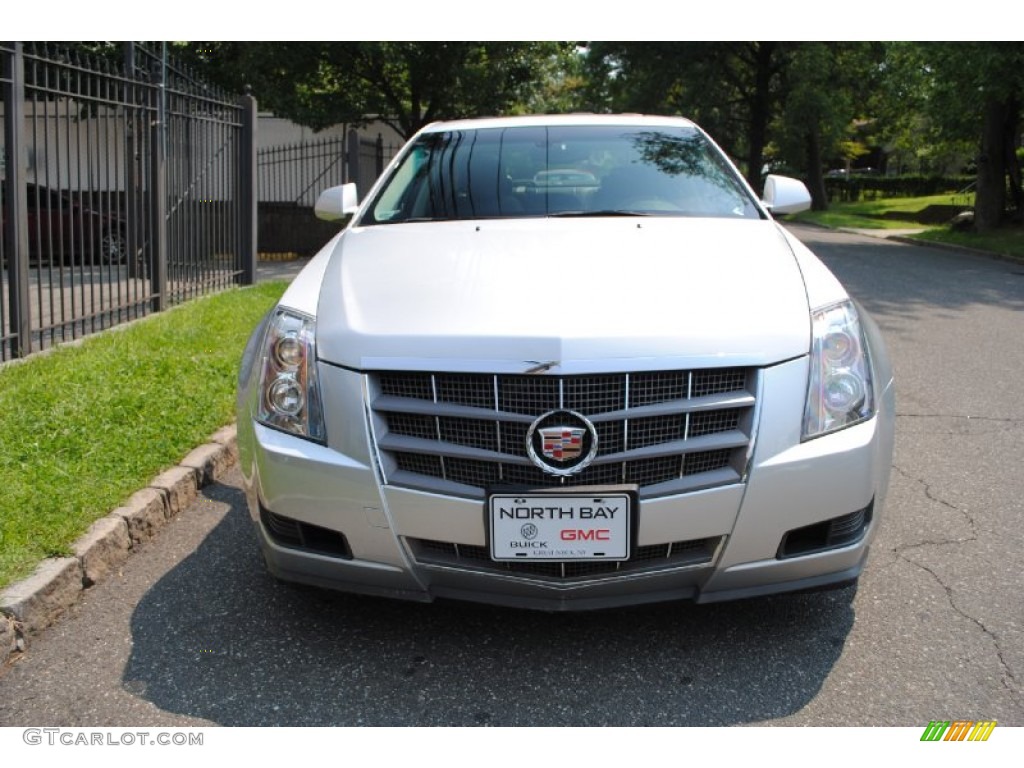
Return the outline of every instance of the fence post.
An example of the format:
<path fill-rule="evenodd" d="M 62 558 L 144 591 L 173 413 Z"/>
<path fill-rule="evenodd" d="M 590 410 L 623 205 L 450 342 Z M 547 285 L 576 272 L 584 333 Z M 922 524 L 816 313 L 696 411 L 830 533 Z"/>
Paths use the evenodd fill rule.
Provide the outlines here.
<path fill-rule="evenodd" d="M 125 83 L 126 92 L 124 100 L 126 113 L 125 158 L 126 179 L 125 192 L 127 246 L 129 273 L 130 277 L 145 278 L 148 272 L 144 263 L 144 257 L 140 255 L 140 234 L 146 231 L 141 219 L 140 208 L 142 174 L 139 161 L 140 155 L 140 142 L 144 142 L 143 134 L 140 130 L 139 109 L 139 91 L 136 84 L 139 78 L 136 62 L 135 43 L 130 41 L 123 44 Z"/>
<path fill-rule="evenodd" d="M 248 91 L 240 100 L 241 112 L 241 134 L 240 141 L 238 201 L 239 209 L 240 237 L 241 281 L 243 285 L 252 285 L 256 283 L 257 269 L 258 233 L 257 229 L 258 203 L 257 179 L 258 167 L 256 132 L 257 128 L 257 101 Z"/>
<path fill-rule="evenodd" d="M 167 118 L 166 101 L 166 75 L 162 62 L 153 67 L 157 87 L 152 90 L 153 109 L 157 118 L 152 121 L 150 132 L 150 188 L 149 193 L 152 197 L 151 211 L 152 271 L 152 310 L 158 312 L 170 307 L 168 293 L 168 233 L 167 228 L 166 125 Z"/>
<path fill-rule="evenodd" d="M 348 171 L 347 178 L 349 182 L 354 182 L 358 183 L 359 177 L 359 157 L 360 143 L 358 134 L 355 128 L 348 130 L 347 139 L 346 164 Z M 360 193 L 365 193 L 361 189 Z"/>
<path fill-rule="evenodd" d="M 10 77 L 3 87 L 4 119 L 4 164 L 6 169 L 4 195 L 8 215 L 4 228 L 4 252 L 8 257 L 9 283 L 9 321 L 13 337 L 10 342 L 10 357 L 22 357 L 30 353 L 32 333 L 29 297 L 29 253 L 27 219 L 25 123 L 25 78 L 22 42 L 13 42 L 3 52 Z"/>
<path fill-rule="evenodd" d="M 382 175 L 384 167 L 384 147 L 382 134 L 378 132 L 375 147 L 376 172 L 375 177 L 378 178 Z"/>
<path fill-rule="evenodd" d="M 345 143 L 348 132 L 347 125 L 348 124 L 342 123 L 342 128 L 340 140 L 341 162 L 341 183 L 343 184 L 350 181 L 349 172 L 346 160 L 346 147 Z"/>

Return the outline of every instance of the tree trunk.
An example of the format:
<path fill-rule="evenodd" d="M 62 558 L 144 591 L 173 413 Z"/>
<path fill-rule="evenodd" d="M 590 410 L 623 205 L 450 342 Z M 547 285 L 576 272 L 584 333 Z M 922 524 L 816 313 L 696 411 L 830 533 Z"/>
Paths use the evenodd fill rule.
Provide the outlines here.
<path fill-rule="evenodd" d="M 980 232 L 991 231 L 999 226 L 1005 206 L 1006 174 L 1006 149 L 1004 145 L 1008 106 L 1006 102 L 990 99 L 986 104 L 984 110 L 984 120 L 978 164 L 977 189 L 975 207 L 975 228 Z"/>
<path fill-rule="evenodd" d="M 1022 183 L 1021 165 L 1017 155 L 1016 149 L 1020 144 L 1021 128 L 1020 124 L 1021 112 L 1020 99 L 1012 99 L 1008 103 L 1004 132 L 1004 147 L 1011 206 L 1014 210 L 1014 220 L 1019 221 L 1024 219 L 1024 189 Z"/>
<path fill-rule="evenodd" d="M 812 211 L 824 211 L 828 209 L 829 203 L 822 170 L 820 131 L 815 124 L 808 131 L 806 140 L 808 171 L 808 186 L 812 201 Z"/>
<path fill-rule="evenodd" d="M 762 172 L 768 123 L 771 118 L 771 83 L 774 72 L 774 64 L 773 59 L 776 46 L 775 42 L 759 42 L 755 57 L 756 65 L 755 87 L 750 106 L 750 122 L 748 136 L 748 157 L 747 180 L 759 195 L 762 191 Z"/>

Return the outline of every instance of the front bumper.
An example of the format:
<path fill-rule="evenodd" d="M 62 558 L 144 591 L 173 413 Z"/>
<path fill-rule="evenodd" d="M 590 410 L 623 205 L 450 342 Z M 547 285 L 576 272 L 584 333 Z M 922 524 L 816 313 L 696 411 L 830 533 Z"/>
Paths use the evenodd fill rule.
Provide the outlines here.
<path fill-rule="evenodd" d="M 860 574 L 880 519 L 888 483 L 893 439 L 893 398 L 891 381 L 879 395 L 877 416 L 861 424 L 801 444 L 799 434 L 807 376 L 806 358 L 763 369 L 755 443 L 744 482 L 679 495 L 641 500 L 635 546 L 652 557 L 606 572 L 511 572 L 479 555 L 487 545 L 483 502 L 380 484 L 363 409 L 365 393 L 360 373 L 333 368 L 323 380 L 327 402 L 356 403 L 358 407 L 327 409 L 331 446 L 318 445 L 241 419 L 239 425 L 240 455 L 249 507 L 269 569 L 281 579 L 341 590 L 424 601 L 446 597 L 549 610 L 587 609 L 679 599 L 709 602 L 848 583 Z M 331 544 L 317 547 L 324 534 Z M 267 522 L 284 522 L 284 530 Z"/>

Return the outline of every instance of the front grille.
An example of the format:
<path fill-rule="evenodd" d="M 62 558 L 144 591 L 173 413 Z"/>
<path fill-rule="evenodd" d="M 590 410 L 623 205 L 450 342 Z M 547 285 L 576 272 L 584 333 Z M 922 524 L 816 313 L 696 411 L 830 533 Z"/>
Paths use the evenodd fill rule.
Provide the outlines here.
<path fill-rule="evenodd" d="M 643 497 L 672 494 L 736 482 L 743 478 L 751 438 L 756 387 L 756 369 L 732 368 L 573 376 L 464 374 L 412 372 L 379 372 L 370 375 L 371 406 L 374 416 L 374 431 L 386 481 L 391 485 L 480 498 L 491 485 L 538 487 L 637 484 Z M 556 410 L 576 411 L 591 421 L 598 436 L 595 461 L 578 473 L 562 477 L 545 472 L 528 458 L 526 440 L 530 425 L 543 414 Z"/>
<path fill-rule="evenodd" d="M 530 576 L 559 581 L 590 578 L 597 576 L 705 565 L 712 562 L 720 542 L 720 536 L 704 539 L 638 547 L 629 560 L 620 562 L 597 561 L 593 562 L 499 562 L 492 560 L 486 547 L 422 539 L 407 539 L 418 563 L 451 567 L 467 570 Z"/>

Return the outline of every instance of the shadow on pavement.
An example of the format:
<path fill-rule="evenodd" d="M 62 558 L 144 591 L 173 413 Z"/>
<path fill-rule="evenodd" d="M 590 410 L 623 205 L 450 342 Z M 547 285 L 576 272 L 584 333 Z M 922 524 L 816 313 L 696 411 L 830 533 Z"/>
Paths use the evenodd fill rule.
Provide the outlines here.
<path fill-rule="evenodd" d="M 130 622 L 134 648 L 123 678 L 124 688 L 163 709 L 228 725 L 520 725 L 728 725 L 782 717 L 800 710 L 816 696 L 837 660 L 853 623 L 853 589 L 708 606 L 676 604 L 583 614 L 548 614 L 446 602 L 426 605 L 345 595 L 278 584 L 263 569 L 241 492 L 220 483 L 207 489 L 206 497 L 230 506 L 226 515 L 196 550 L 166 575 L 141 600 Z"/>
<path fill-rule="evenodd" d="M 789 227 L 832 270 L 850 292 L 874 315 L 914 318 L 923 310 L 959 311 L 977 305 L 990 305 L 1017 311 L 1024 310 L 1024 265 L 941 249 L 885 241 L 877 238 L 853 237 L 832 231 L 806 227 Z"/>

